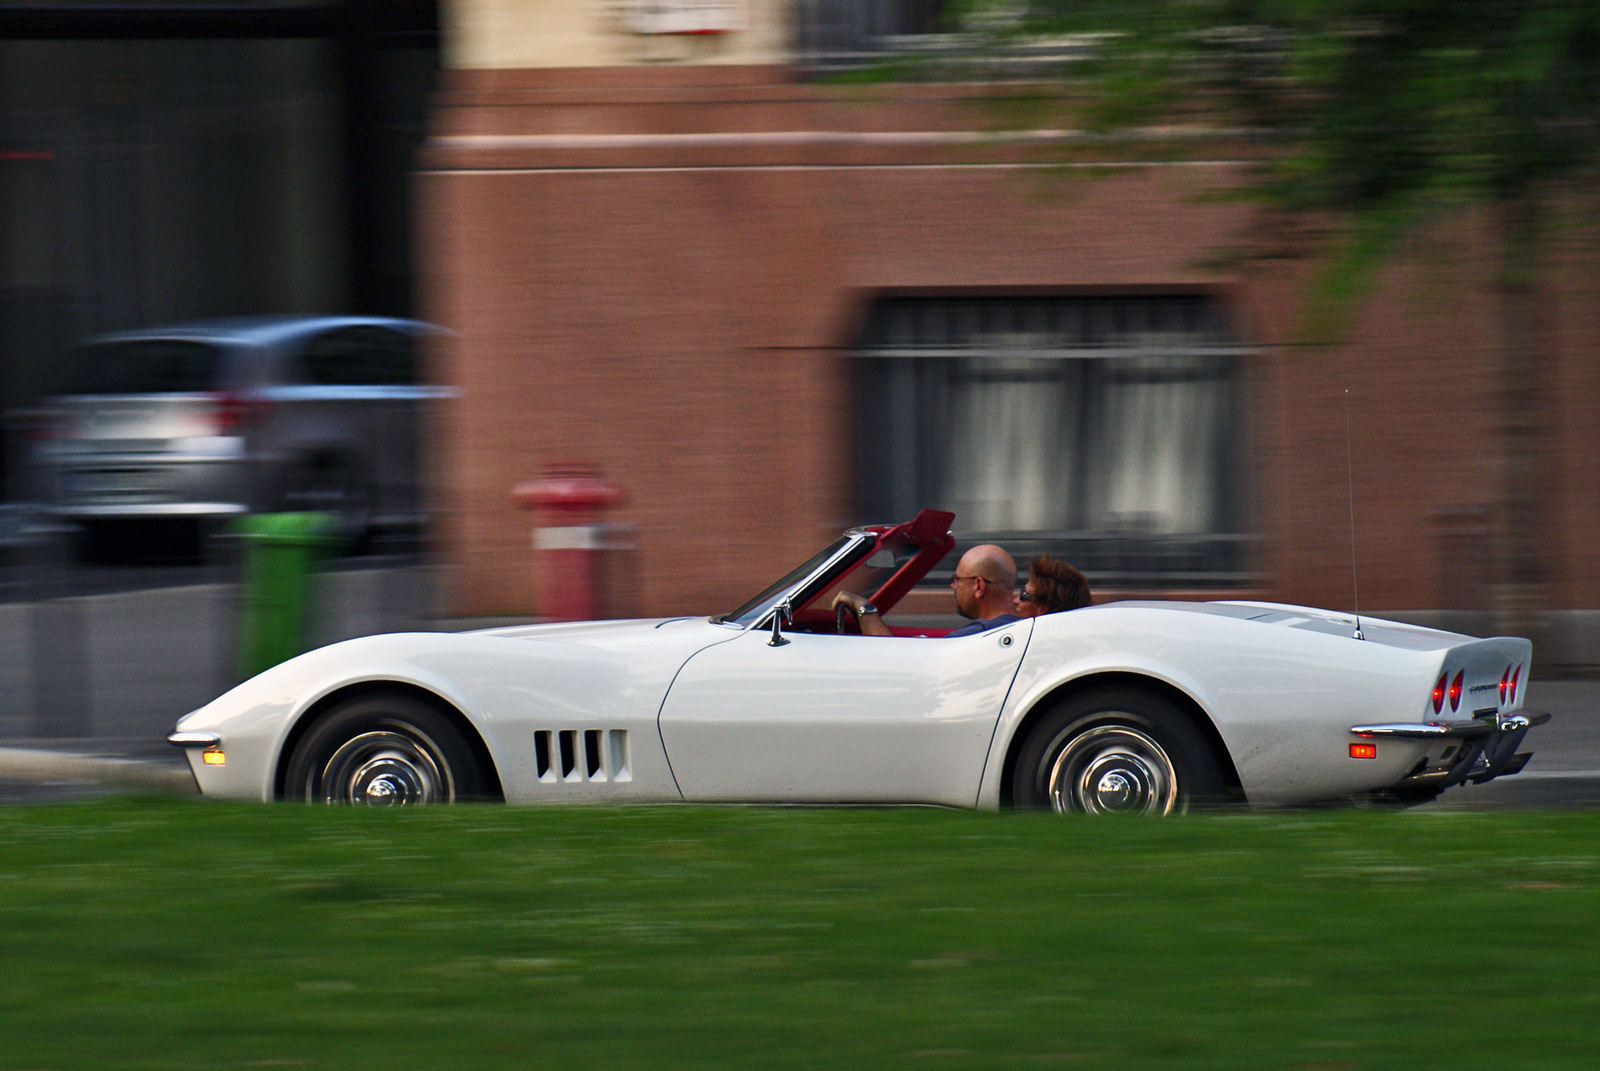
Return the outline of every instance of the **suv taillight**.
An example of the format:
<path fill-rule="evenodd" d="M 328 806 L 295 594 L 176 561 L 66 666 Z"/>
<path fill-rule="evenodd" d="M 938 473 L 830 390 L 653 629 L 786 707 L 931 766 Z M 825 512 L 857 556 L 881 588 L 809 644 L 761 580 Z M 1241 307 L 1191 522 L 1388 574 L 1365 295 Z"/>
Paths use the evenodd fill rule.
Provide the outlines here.
<path fill-rule="evenodd" d="M 8 414 L 9 419 L 29 440 L 42 441 L 60 438 L 66 433 L 66 414 L 56 409 L 38 408 L 15 410 Z"/>
<path fill-rule="evenodd" d="M 271 403 L 237 391 L 223 391 L 212 394 L 213 407 L 212 420 L 216 435 L 232 435 L 247 430 L 264 416 Z"/>

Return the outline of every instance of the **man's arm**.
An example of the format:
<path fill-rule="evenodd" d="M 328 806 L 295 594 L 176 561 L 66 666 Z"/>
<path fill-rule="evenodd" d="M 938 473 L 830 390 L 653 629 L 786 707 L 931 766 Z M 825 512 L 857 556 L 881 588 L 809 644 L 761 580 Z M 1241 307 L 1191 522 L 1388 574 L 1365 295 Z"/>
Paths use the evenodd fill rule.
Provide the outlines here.
<path fill-rule="evenodd" d="M 835 597 L 832 606 L 836 613 L 841 606 L 848 608 L 855 616 L 862 634 L 876 636 L 893 636 L 892 632 L 882 619 L 876 608 L 863 596 L 841 590 Z"/>

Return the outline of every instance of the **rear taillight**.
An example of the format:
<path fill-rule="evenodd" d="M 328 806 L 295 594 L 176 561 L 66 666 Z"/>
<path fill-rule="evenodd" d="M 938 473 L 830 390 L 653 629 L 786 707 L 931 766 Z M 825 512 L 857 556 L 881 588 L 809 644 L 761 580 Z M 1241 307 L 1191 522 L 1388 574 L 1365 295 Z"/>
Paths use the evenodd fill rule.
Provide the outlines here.
<path fill-rule="evenodd" d="M 234 435 L 246 430 L 258 422 L 265 414 L 269 406 L 268 402 L 240 392 L 226 391 L 212 394 L 212 423 L 216 435 Z"/>
<path fill-rule="evenodd" d="M 1512 675 L 1509 684 L 1509 689 L 1507 697 L 1507 701 L 1510 705 L 1515 703 L 1518 684 L 1520 678 L 1521 666 L 1518 665 Z"/>
<path fill-rule="evenodd" d="M 40 408 L 16 410 L 9 414 L 12 421 L 23 433 L 27 439 L 34 441 L 43 441 L 61 438 L 65 434 L 66 420 L 65 414 L 57 410 Z"/>
<path fill-rule="evenodd" d="M 1441 713 L 1447 690 L 1448 672 L 1442 673 L 1435 686 L 1432 693 L 1432 707 L 1435 714 Z"/>
<path fill-rule="evenodd" d="M 1502 707 L 1506 704 L 1512 668 L 1508 665 L 1505 670 L 1499 683 L 1499 702 Z"/>
<path fill-rule="evenodd" d="M 1450 709 L 1454 712 L 1458 710 L 1463 690 L 1464 671 L 1459 671 L 1450 684 L 1448 694 Z"/>

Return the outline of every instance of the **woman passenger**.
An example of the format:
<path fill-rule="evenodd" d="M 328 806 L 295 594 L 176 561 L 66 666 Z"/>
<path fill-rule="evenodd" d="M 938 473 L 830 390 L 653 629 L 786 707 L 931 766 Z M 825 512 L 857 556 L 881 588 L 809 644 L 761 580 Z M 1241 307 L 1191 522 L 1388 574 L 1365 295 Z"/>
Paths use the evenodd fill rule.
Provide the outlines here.
<path fill-rule="evenodd" d="M 1014 595 L 1014 612 L 1019 617 L 1029 617 L 1079 608 L 1092 603 L 1088 582 L 1081 572 L 1068 563 L 1043 555 L 1030 562 L 1027 584 Z"/>

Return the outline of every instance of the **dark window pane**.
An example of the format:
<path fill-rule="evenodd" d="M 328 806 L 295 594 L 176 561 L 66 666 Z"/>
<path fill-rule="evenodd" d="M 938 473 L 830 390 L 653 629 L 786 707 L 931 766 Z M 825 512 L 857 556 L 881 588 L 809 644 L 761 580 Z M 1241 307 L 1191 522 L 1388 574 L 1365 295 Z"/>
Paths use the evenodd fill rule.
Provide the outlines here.
<path fill-rule="evenodd" d="M 131 340 L 87 346 L 80 350 L 76 381 L 72 393 L 87 394 L 174 393 L 216 390 L 221 354 L 217 347 L 199 342 L 175 340 Z"/>
<path fill-rule="evenodd" d="M 310 340 L 302 353 L 307 382 L 320 385 L 381 386 L 411 385 L 415 382 L 415 358 L 413 341 L 410 336 L 384 328 L 361 326 L 332 331 Z"/>

